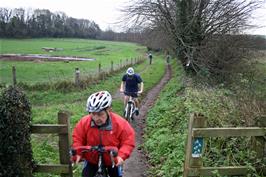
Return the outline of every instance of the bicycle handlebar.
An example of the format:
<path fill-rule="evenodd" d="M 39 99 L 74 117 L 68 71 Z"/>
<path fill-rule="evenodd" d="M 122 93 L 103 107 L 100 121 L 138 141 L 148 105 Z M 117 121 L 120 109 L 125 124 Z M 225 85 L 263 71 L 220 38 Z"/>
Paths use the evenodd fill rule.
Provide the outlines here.
<path fill-rule="evenodd" d="M 110 155 L 110 156 L 112 163 L 112 167 L 114 167 L 115 163 L 115 162 L 114 158 L 118 156 L 118 148 L 114 146 L 102 146 L 98 145 L 100 146 L 79 146 L 73 149 L 72 148 L 70 152 L 72 157 L 71 161 L 72 160 L 74 162 L 76 158 L 76 155 L 82 155 L 84 153 L 89 152 L 96 151 L 100 153 L 104 153 L 108 152 Z"/>
<path fill-rule="evenodd" d="M 79 146 L 73 149 L 71 149 L 71 155 L 73 156 L 77 155 L 81 155 L 82 153 L 96 151 L 101 153 L 110 152 L 108 153 L 113 153 L 114 157 L 116 157 L 118 153 L 118 148 L 114 146 Z"/>
<path fill-rule="evenodd" d="M 141 93 L 137 92 L 131 92 L 123 91 L 125 92 L 120 92 L 124 94 L 124 95 L 129 94 L 135 94 L 139 96 Z"/>

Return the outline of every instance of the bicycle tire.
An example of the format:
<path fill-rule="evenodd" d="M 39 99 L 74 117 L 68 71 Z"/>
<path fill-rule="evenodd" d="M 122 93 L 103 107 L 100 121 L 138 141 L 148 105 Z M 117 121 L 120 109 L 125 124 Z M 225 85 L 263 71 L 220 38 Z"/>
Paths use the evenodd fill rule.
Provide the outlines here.
<path fill-rule="evenodd" d="M 97 174 L 93 177 L 109 177 L 105 174 Z"/>
<path fill-rule="evenodd" d="M 128 103 L 124 109 L 124 117 L 127 121 L 128 112 Z"/>
<path fill-rule="evenodd" d="M 130 121 L 134 120 L 133 119 L 133 117 L 135 113 L 134 114 L 135 108 L 134 104 L 132 104 L 130 108 Z"/>
<path fill-rule="evenodd" d="M 126 113 L 126 120 L 129 122 L 131 122 L 130 114 L 131 108 L 131 104 L 128 103 Z"/>

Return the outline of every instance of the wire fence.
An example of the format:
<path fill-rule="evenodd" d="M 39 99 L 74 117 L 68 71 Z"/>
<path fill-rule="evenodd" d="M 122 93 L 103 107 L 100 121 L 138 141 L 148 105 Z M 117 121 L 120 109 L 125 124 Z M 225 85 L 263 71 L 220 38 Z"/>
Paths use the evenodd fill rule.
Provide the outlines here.
<path fill-rule="evenodd" d="M 133 66 L 142 62 L 146 59 L 142 57 L 136 57 L 138 58 L 133 58 L 121 60 L 120 61 L 115 63 L 111 60 L 109 65 L 106 65 L 105 63 L 104 67 L 101 63 L 98 63 L 98 66 L 93 68 L 84 70 L 80 70 L 80 68 L 75 68 L 73 71 L 73 77 L 69 77 L 69 74 L 64 73 L 62 70 L 58 70 L 54 72 L 46 72 L 44 76 L 44 78 L 38 78 L 43 81 L 41 82 L 36 83 L 32 83 L 32 81 L 26 82 L 25 81 L 21 82 L 19 77 L 17 77 L 17 70 L 20 70 L 14 66 L 12 68 L 12 84 L 14 85 L 18 85 L 24 88 L 29 89 L 45 89 L 53 87 L 62 87 L 58 85 L 62 85 L 67 84 L 77 87 L 81 87 L 82 88 L 87 86 L 87 85 L 95 82 L 95 80 L 104 79 L 113 74 L 127 67 L 132 66 Z"/>

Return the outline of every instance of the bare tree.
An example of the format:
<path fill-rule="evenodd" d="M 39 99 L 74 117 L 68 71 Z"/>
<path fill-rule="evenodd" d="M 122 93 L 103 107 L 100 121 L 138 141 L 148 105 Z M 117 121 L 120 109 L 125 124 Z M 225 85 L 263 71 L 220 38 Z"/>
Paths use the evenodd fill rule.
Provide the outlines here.
<path fill-rule="evenodd" d="M 132 23 L 136 25 L 143 25 L 144 27 L 148 27 L 152 29 L 161 29 L 161 35 L 167 34 L 172 43 L 174 43 L 172 50 L 176 51 L 177 56 L 179 57 L 183 64 L 187 68 L 197 71 L 202 68 L 203 63 L 197 57 L 202 56 L 198 53 L 207 48 L 209 41 L 213 39 L 214 36 L 228 34 L 235 34 L 247 27 L 249 27 L 248 20 L 252 12 L 259 7 L 262 1 L 258 0 L 211 0 L 136 0 L 122 10 L 126 14 L 125 19 L 128 23 Z"/>

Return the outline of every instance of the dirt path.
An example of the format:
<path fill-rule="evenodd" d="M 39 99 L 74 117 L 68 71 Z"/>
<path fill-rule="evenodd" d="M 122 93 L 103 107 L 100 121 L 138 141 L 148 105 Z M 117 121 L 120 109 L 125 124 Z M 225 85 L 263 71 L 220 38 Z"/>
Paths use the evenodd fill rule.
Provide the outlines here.
<path fill-rule="evenodd" d="M 124 177 L 143 177 L 148 176 L 145 174 L 148 168 L 147 160 L 146 159 L 144 154 L 141 149 L 141 146 L 143 142 L 143 138 L 142 137 L 144 133 L 145 121 L 147 113 L 151 107 L 152 107 L 156 100 L 160 92 L 167 82 L 170 80 L 171 76 L 171 68 L 168 66 L 166 66 L 166 71 L 163 77 L 159 83 L 152 89 L 148 92 L 147 96 L 143 99 L 142 104 L 141 102 L 140 114 L 136 119 L 135 117 L 135 121 L 133 124 L 136 134 L 136 147 L 131 155 L 131 156 L 126 162 L 124 166 Z M 122 100 L 122 95 L 118 93 L 116 93 L 116 98 L 120 96 Z"/>

